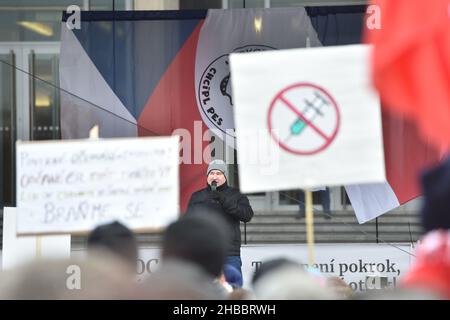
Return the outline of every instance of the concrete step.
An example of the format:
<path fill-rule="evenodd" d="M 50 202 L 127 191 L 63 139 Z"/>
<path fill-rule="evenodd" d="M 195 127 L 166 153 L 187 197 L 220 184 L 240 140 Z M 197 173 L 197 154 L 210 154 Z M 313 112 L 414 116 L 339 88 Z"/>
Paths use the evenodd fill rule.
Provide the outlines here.
<path fill-rule="evenodd" d="M 277 215 L 272 216 L 266 215 L 268 216 L 254 216 L 252 220 L 247 224 L 258 223 L 279 223 L 277 222 L 286 223 L 300 223 L 305 224 L 305 218 L 300 219 L 296 219 L 295 215 L 289 215 L 275 216 Z M 353 217 L 346 217 L 336 216 L 332 215 L 331 222 L 336 223 L 347 223 L 358 224 L 356 219 Z M 325 219 L 323 215 L 314 215 L 314 223 L 320 223 L 324 222 L 328 223 L 330 220 Z M 376 223 L 374 222 L 368 222 L 371 223 Z"/>
<path fill-rule="evenodd" d="M 254 211 L 255 215 L 255 216 L 276 215 L 290 215 L 295 214 L 299 211 L 297 210 L 272 210 L 266 211 L 256 210 L 258 211 Z M 379 217 L 378 218 L 378 219 L 386 217 L 401 216 L 409 216 L 413 217 L 418 216 L 417 212 L 409 211 L 392 211 L 390 212 L 385 214 Z M 332 213 L 335 214 L 342 216 L 350 216 L 355 217 L 355 214 L 353 210 L 333 210 Z M 314 210 L 314 213 L 319 214 L 320 214 L 324 211 L 321 210 Z"/>
<path fill-rule="evenodd" d="M 252 243 L 306 243 L 306 233 L 285 233 L 281 234 L 277 233 L 254 233 L 250 234 L 247 234 L 247 243 L 251 244 Z M 326 234 L 315 235 L 315 242 L 344 242 L 348 241 L 349 235 L 347 234 L 337 234 L 330 233 Z M 356 242 L 362 242 L 375 241 L 375 236 L 359 233 L 352 235 Z"/>
<path fill-rule="evenodd" d="M 306 226 L 303 224 L 286 224 L 282 223 L 274 224 L 268 224 L 261 223 L 257 224 L 247 224 L 246 228 L 247 232 L 277 232 L 281 233 L 288 232 L 306 232 Z M 376 225 L 351 225 L 327 223 L 317 224 L 314 227 L 314 233 L 329 232 L 337 232 L 342 233 L 362 231 L 367 232 L 376 232 Z M 417 225 L 397 225 L 393 224 L 389 225 L 387 224 L 378 227 L 378 232 L 409 232 L 420 233 L 422 229 Z M 244 227 L 241 225 L 241 231 L 244 232 Z"/>
<path fill-rule="evenodd" d="M 246 239 L 248 244 L 273 243 L 306 243 L 306 232 L 305 219 L 295 220 L 296 211 L 256 211 L 253 220 L 246 225 Z M 334 243 L 376 242 L 376 223 L 375 219 L 360 226 L 353 211 L 332 211 L 332 219 L 327 220 L 321 211 L 317 210 L 314 216 L 314 222 L 315 242 L 320 243 Z M 404 242 L 417 241 L 422 233 L 419 216 L 413 212 L 393 211 L 378 218 L 378 237 L 380 242 Z M 161 244 L 162 232 L 137 234 L 137 241 L 140 246 Z M 77 248 L 82 248 L 86 246 L 86 237 L 72 237 L 72 247 Z M 241 224 L 242 241 L 245 242 L 244 224 Z"/>
<path fill-rule="evenodd" d="M 247 244 L 268 243 L 306 243 L 306 233 L 285 233 L 281 234 L 277 233 L 254 233 L 250 234 L 247 234 Z M 320 243 L 334 243 L 369 242 L 373 243 L 377 242 L 377 238 L 375 233 L 360 233 L 347 233 L 343 234 L 337 233 L 327 233 L 315 234 L 315 242 Z M 396 233 L 394 234 L 378 234 L 378 241 L 381 242 L 386 242 L 390 243 L 395 242 L 410 242 L 410 234 Z M 417 241 L 419 234 L 412 234 L 412 241 Z M 243 238 L 243 243 L 245 242 Z"/>
<path fill-rule="evenodd" d="M 297 214 L 297 212 L 281 211 L 283 212 L 256 212 L 255 215 L 250 223 L 255 222 L 267 221 L 268 222 L 289 222 L 294 221 Z M 406 214 L 402 213 L 392 214 L 389 213 L 378 218 L 378 223 L 415 223 L 419 224 L 421 219 L 415 214 Z M 332 222 L 349 223 L 354 223 L 359 224 L 354 213 L 332 212 Z M 316 212 L 314 215 L 314 220 L 318 222 L 325 220 L 323 212 Z M 364 224 L 376 223 L 376 219 L 374 219 Z M 304 221 L 304 219 L 301 219 L 297 221 Z"/>

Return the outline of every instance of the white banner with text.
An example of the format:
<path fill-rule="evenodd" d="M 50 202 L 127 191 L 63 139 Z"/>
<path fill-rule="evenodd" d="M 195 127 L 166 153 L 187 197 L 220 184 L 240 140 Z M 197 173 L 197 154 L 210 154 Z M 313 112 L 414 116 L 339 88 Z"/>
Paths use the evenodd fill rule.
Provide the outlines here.
<path fill-rule="evenodd" d="M 118 220 L 134 231 L 142 231 L 162 228 L 178 218 L 179 205 L 178 156 L 178 136 L 162 137 L 119 139 L 69 140 L 45 142 L 17 142 L 17 234 L 78 233 L 88 232 L 97 225 Z"/>

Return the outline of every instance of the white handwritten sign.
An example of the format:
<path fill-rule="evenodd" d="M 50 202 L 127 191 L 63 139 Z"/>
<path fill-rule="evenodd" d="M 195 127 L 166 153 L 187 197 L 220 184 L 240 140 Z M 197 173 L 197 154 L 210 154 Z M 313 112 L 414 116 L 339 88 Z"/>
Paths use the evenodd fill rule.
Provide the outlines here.
<path fill-rule="evenodd" d="M 178 137 L 171 137 L 61 141 L 43 142 L 17 142 L 17 203 L 18 211 L 17 234 L 67 233 L 85 233 L 93 229 L 96 225 L 118 220 L 137 232 L 164 227 L 177 218 L 179 197 L 178 180 Z"/>
<path fill-rule="evenodd" d="M 4 207 L 3 212 L 3 235 L 2 266 L 3 270 L 12 269 L 30 262 L 36 258 L 63 259 L 68 259 L 71 255 L 71 235 L 59 235 L 33 236 L 17 236 L 16 231 L 17 217 L 16 219 L 17 212 L 16 208 L 10 207 Z"/>

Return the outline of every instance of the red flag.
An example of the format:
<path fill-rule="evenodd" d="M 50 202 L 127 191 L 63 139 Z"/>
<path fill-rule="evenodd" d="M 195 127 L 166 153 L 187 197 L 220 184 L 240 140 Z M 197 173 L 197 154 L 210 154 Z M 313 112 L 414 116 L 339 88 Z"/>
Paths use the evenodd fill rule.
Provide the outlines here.
<path fill-rule="evenodd" d="M 378 0 L 373 3 L 379 6 L 381 14 L 381 28 L 369 31 L 366 35 L 367 41 L 374 44 L 374 52 L 372 61 L 374 82 L 380 93 L 383 102 L 392 110 L 405 116 L 414 121 L 423 135 L 432 141 L 435 146 L 448 150 L 450 146 L 450 0 L 434 0 L 426 3 L 418 0 Z"/>
<path fill-rule="evenodd" d="M 419 289 L 434 292 L 444 299 L 450 299 L 450 232 L 445 230 L 436 230 L 425 235 L 418 247 L 416 253 L 416 258 L 408 272 L 403 277 L 401 281 L 401 286 L 410 289 Z"/>

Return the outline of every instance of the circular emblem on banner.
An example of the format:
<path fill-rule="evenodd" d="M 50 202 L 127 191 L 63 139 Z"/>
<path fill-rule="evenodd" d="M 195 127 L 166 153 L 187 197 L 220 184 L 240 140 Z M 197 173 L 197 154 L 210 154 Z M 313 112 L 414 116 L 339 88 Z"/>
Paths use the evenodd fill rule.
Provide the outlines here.
<path fill-rule="evenodd" d="M 199 108 L 203 119 L 210 129 L 219 129 L 221 132 L 234 138 L 234 129 L 235 127 L 233 117 L 233 102 L 231 90 L 231 83 L 229 63 L 229 54 L 225 54 L 216 58 L 207 66 L 203 72 L 198 85 L 197 95 Z M 271 50 L 276 49 L 271 47 L 262 45 L 249 45 L 237 48 L 232 52 L 251 52 Z"/>
<path fill-rule="evenodd" d="M 336 137 L 339 130 L 340 120 L 340 115 L 338 106 L 332 95 L 323 88 L 317 85 L 309 83 L 298 83 L 287 87 L 276 94 L 270 105 L 267 118 L 268 128 L 271 136 L 281 148 L 288 152 L 299 155 L 311 155 L 319 153 L 328 148 Z"/>

